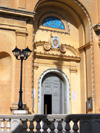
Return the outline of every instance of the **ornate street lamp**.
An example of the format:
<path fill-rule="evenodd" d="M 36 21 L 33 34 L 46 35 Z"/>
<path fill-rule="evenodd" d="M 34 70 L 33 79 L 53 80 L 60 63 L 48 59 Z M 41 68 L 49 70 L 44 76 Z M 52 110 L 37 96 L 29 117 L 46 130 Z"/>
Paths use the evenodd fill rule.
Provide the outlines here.
<path fill-rule="evenodd" d="M 20 86 L 19 97 L 18 110 L 23 110 L 22 94 L 23 92 L 22 89 L 22 72 L 23 64 L 23 60 L 26 60 L 30 55 L 32 51 L 27 47 L 26 49 L 22 49 L 22 50 L 17 48 L 17 45 L 14 50 L 12 50 L 13 53 L 17 60 L 21 60 L 21 68 L 20 81 Z"/>

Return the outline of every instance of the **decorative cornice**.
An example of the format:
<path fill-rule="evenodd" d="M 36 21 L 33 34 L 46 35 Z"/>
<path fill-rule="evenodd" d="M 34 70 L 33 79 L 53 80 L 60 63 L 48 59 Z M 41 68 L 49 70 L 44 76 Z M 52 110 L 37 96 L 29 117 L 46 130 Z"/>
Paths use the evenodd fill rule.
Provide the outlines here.
<path fill-rule="evenodd" d="M 87 49 L 91 47 L 90 46 L 93 44 L 89 42 L 89 43 L 86 44 L 78 48 L 78 50 L 81 52 L 85 50 L 83 49 Z"/>
<path fill-rule="evenodd" d="M 79 52 L 72 46 L 70 44 L 60 44 L 60 47 L 55 49 L 55 48 L 53 48 L 52 46 L 49 48 L 49 50 L 53 50 L 53 51 L 59 51 L 64 54 L 66 52 L 66 49 L 70 50 L 71 52 L 73 52 L 78 58 L 80 55 L 79 55 Z M 34 43 L 36 49 L 37 46 L 41 46 L 45 44 L 47 44 L 50 45 L 49 42 L 46 42 L 46 41 L 39 41 Z M 62 49 L 65 50 L 63 53 Z M 61 49 L 61 47 L 63 48 Z M 48 51 L 47 49 L 46 51 Z M 35 51 L 36 53 L 37 51 Z M 63 46 L 63 47 L 62 46 Z"/>
<path fill-rule="evenodd" d="M 76 73 L 78 71 L 77 68 L 69 68 L 70 72 L 72 73 Z"/>
<path fill-rule="evenodd" d="M 39 45 L 40 47 L 40 45 L 44 45 L 44 43 L 49 43 L 46 41 L 40 41 L 42 40 L 34 42 L 35 47 Z"/>
<path fill-rule="evenodd" d="M 16 30 L 15 33 L 16 31 L 16 35 L 23 36 L 24 34 L 24 36 L 28 35 L 28 32 L 24 30 Z"/>
<path fill-rule="evenodd" d="M 76 56 L 65 55 L 61 54 L 54 54 L 53 52 L 53 54 L 45 52 L 35 52 L 36 59 L 37 57 L 41 58 L 45 58 L 54 59 L 52 60 L 58 59 L 70 61 L 80 62 L 81 58 Z"/>
<path fill-rule="evenodd" d="M 0 13 L 5 14 L 7 14 L 16 16 L 20 16 L 24 17 L 33 18 L 35 14 L 35 12 L 32 12 L 24 10 L 11 8 L 0 6 Z"/>
<path fill-rule="evenodd" d="M 55 32 L 63 34 L 70 34 L 68 32 L 64 31 L 54 28 L 45 27 L 41 27 L 40 29 L 39 27 L 39 30 L 46 31 Z M 70 31 L 70 30 L 69 29 L 69 31 Z"/>

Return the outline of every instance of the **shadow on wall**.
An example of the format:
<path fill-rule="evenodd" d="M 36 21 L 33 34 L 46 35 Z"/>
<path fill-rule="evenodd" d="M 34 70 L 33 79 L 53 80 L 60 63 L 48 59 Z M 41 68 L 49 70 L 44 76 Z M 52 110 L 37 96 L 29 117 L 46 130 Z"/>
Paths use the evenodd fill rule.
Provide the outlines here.
<path fill-rule="evenodd" d="M 0 80 L 1 82 L 4 81 L 9 81 L 10 80 L 11 68 L 11 58 L 9 54 L 5 52 L 0 52 L 0 78 L 1 76 Z"/>
<path fill-rule="evenodd" d="M 10 113 L 10 109 L 9 107 L 11 96 L 11 57 L 8 53 L 4 52 L 0 52 L 0 114 L 6 114 L 4 113 L 8 114 Z"/>

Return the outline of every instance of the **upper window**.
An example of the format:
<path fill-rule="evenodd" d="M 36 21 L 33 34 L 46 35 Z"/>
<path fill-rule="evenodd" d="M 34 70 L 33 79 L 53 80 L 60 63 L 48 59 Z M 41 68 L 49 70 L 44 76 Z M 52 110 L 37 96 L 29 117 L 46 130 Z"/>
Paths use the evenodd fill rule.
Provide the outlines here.
<path fill-rule="evenodd" d="M 65 29 L 63 24 L 58 18 L 54 17 L 48 17 L 45 19 L 44 20 L 42 24 L 42 26 L 44 26 L 54 28 L 61 29 Z"/>

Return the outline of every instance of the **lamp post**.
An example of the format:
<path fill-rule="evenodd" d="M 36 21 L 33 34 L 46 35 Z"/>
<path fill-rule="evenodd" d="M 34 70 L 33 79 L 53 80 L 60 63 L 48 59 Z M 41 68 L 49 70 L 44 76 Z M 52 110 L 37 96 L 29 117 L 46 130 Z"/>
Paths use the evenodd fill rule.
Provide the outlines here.
<path fill-rule="evenodd" d="M 22 50 L 17 48 L 17 45 L 14 50 L 12 50 L 13 53 L 17 60 L 21 60 L 21 68 L 20 81 L 20 86 L 19 97 L 18 110 L 23 110 L 22 94 L 23 92 L 22 89 L 22 74 L 23 64 L 23 60 L 26 60 L 30 55 L 32 51 L 27 47 L 26 49 L 22 49 Z"/>

